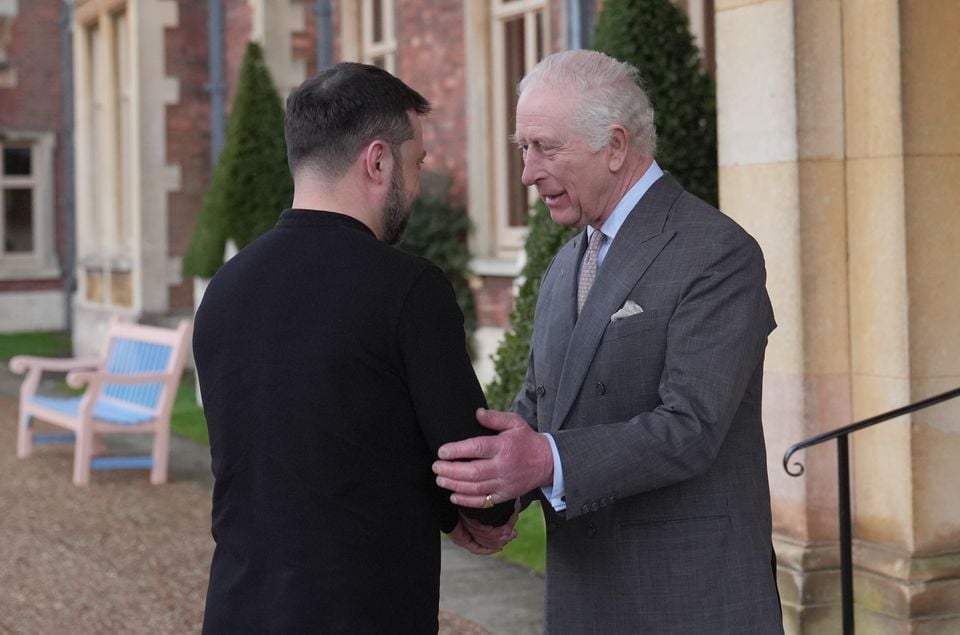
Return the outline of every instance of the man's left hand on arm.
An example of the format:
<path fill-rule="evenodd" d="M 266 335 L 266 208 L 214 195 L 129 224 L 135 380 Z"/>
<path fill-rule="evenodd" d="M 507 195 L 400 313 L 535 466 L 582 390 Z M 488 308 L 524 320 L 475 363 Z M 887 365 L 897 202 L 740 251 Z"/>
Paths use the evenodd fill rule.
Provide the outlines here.
<path fill-rule="evenodd" d="M 440 459 L 433 464 L 437 485 L 453 492 L 450 499 L 454 504 L 465 507 L 482 508 L 520 496 L 537 488 L 553 482 L 553 459 L 549 441 L 531 428 L 523 418 L 513 413 L 478 409 L 477 420 L 483 426 L 499 432 L 494 436 L 477 437 L 443 445 L 438 452 Z"/>

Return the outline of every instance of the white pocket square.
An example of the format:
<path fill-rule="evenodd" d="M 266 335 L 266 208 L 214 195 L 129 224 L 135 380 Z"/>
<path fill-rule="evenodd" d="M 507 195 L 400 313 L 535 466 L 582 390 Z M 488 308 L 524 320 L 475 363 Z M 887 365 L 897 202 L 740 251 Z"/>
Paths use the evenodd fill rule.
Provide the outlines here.
<path fill-rule="evenodd" d="M 642 307 L 631 300 L 627 300 L 621 309 L 620 309 L 612 315 L 610 320 L 611 322 L 631 316 L 643 312 Z"/>

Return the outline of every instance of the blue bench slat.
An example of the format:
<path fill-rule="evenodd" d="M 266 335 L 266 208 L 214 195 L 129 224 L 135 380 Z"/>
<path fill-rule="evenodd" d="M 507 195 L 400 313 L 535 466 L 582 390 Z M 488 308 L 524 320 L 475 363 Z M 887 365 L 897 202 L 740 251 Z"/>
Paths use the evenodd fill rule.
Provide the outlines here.
<path fill-rule="evenodd" d="M 91 467 L 94 469 L 148 469 L 153 467 L 153 460 L 151 456 L 117 456 L 115 457 L 93 457 L 91 461 Z"/>
<path fill-rule="evenodd" d="M 95 418 L 113 423 L 125 425 L 134 425 L 144 423 L 153 420 L 154 416 L 113 403 L 98 399 L 94 406 L 93 413 Z M 56 398 L 37 395 L 32 398 L 31 402 L 71 416 L 76 416 L 79 411 L 81 397 L 65 398 Z"/>
<path fill-rule="evenodd" d="M 76 438 L 75 434 L 71 433 L 57 434 L 52 433 L 48 434 L 33 434 L 33 443 L 38 444 L 65 443 L 71 443 L 75 442 Z"/>
<path fill-rule="evenodd" d="M 170 346 L 141 342 L 133 340 L 118 338 L 113 344 L 107 366 L 107 372 L 113 374 L 121 374 L 156 373 L 165 371 L 169 362 L 172 350 Z M 162 388 L 160 383 L 148 384 L 107 384 L 104 388 L 104 394 L 109 397 L 126 401 L 150 408 L 155 407 L 159 400 Z"/>

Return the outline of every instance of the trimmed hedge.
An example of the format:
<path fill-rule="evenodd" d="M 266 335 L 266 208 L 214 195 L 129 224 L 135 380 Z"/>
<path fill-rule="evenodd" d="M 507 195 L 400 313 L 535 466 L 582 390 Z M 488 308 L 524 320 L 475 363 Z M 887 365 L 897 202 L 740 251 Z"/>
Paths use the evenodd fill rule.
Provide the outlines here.
<path fill-rule="evenodd" d="M 454 289 L 463 316 L 467 347 L 472 357 L 474 353 L 473 337 L 477 326 L 475 302 L 469 287 L 469 264 L 470 256 L 467 245 L 467 238 L 472 226 L 464 208 L 450 202 L 448 196 L 449 179 L 442 176 L 424 174 L 422 195 L 415 204 L 404 237 L 397 246 L 400 250 L 426 258 L 443 270 Z"/>
<path fill-rule="evenodd" d="M 293 192 L 293 183 L 287 166 L 284 136 L 284 113 L 278 93 L 270 77 L 260 45 L 251 42 L 247 48 L 240 72 L 237 89 L 224 145 L 211 179 L 183 263 L 183 275 L 207 278 L 212 277 L 223 263 L 225 245 L 229 239 L 240 249 L 274 225 L 282 210 L 290 206 Z"/>
<path fill-rule="evenodd" d="M 580 230 L 559 225 L 551 221 L 548 208 L 539 200 L 528 219 L 528 233 L 525 244 L 526 262 L 521 274 L 522 281 L 510 319 L 511 327 L 494 356 L 495 379 L 488 385 L 485 392 L 490 408 L 508 411 L 523 384 L 528 362 L 534 315 L 542 275 L 558 250 Z"/>
<path fill-rule="evenodd" d="M 713 80 L 701 67 L 699 52 L 690 33 L 686 14 L 670 0 L 606 0 L 599 16 L 594 36 L 593 48 L 637 67 L 654 108 L 658 139 L 657 162 L 691 192 L 713 205 L 717 205 L 717 153 L 715 87 Z"/>

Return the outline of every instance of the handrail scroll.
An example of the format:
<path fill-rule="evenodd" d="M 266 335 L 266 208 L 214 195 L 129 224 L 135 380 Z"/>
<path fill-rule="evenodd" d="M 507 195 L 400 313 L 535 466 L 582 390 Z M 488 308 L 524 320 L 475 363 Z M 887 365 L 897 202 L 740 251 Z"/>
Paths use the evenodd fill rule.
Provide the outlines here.
<path fill-rule="evenodd" d="M 921 401 L 824 433 L 809 438 L 791 446 L 785 453 L 783 459 L 783 468 L 790 476 L 799 477 L 804 473 L 804 465 L 798 461 L 790 464 L 791 457 L 798 451 L 835 439 L 837 443 L 838 461 L 838 505 L 841 572 L 841 592 L 843 635 L 850 635 L 854 634 L 852 541 L 848 436 L 857 431 L 934 405 L 960 396 L 960 387 Z"/>

